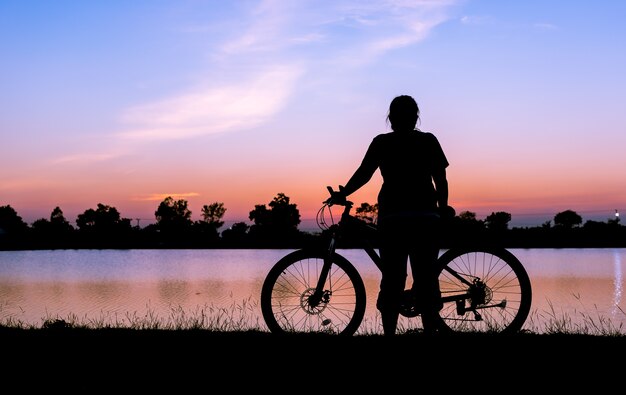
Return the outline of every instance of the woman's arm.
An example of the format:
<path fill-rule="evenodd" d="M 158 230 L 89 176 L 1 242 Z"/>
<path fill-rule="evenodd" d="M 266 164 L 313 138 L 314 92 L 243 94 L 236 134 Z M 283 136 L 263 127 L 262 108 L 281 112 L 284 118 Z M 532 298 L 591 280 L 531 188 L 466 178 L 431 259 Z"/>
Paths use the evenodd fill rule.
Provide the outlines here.
<path fill-rule="evenodd" d="M 352 176 L 343 188 L 343 193 L 348 196 L 359 189 L 369 181 L 378 167 L 379 165 L 378 160 L 378 156 L 376 152 L 376 145 L 374 140 L 370 145 L 360 165 Z"/>
<path fill-rule="evenodd" d="M 435 172 L 434 172 L 432 177 L 435 185 L 438 207 L 442 208 L 448 206 L 448 184 L 447 179 L 446 170 L 447 169 L 443 168 Z"/>

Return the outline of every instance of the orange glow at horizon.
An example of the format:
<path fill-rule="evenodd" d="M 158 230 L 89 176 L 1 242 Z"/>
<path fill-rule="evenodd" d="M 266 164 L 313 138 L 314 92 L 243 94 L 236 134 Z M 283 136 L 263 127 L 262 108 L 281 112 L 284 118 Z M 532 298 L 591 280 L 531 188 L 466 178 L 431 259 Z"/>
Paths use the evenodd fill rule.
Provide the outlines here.
<path fill-rule="evenodd" d="M 39 218 L 48 218 L 53 208 L 59 206 L 68 220 L 74 221 L 77 215 L 100 203 L 115 207 L 124 218 L 142 219 L 146 224 L 154 220 L 154 213 L 160 202 L 168 196 L 187 200 L 193 219 L 200 219 L 202 205 L 223 202 L 226 209 L 224 220 L 231 222 L 248 221 L 249 214 L 257 204 L 269 204 L 278 193 L 285 193 L 299 209 L 302 220 L 313 220 L 322 203 L 328 196 L 326 185 L 335 187 L 346 182 L 359 163 L 362 152 L 354 148 L 348 158 L 341 158 L 340 164 L 310 165 L 300 164 L 279 169 L 272 162 L 234 168 L 199 166 L 180 174 L 156 170 L 137 176 L 101 177 L 83 174 L 79 168 L 73 170 L 73 177 L 51 177 L 42 182 L 37 178 L 24 178 L 19 182 L 1 186 L 2 198 L 0 205 L 11 205 L 29 224 Z M 549 218 L 559 212 L 569 209 L 588 212 L 623 210 L 626 199 L 626 189 L 621 190 L 621 185 L 611 180 L 582 173 L 564 175 L 554 180 L 537 172 L 529 172 L 530 176 L 515 168 L 500 172 L 477 165 L 469 166 L 460 159 L 451 163 L 448 173 L 450 192 L 449 202 L 458 212 L 467 211 L 475 212 L 480 219 L 494 211 L 504 211 L 519 215 L 543 215 Z M 366 202 L 374 205 L 382 181 L 378 171 L 368 183 L 349 198 L 357 205 Z M 329 154 L 328 159 L 335 157 Z"/>

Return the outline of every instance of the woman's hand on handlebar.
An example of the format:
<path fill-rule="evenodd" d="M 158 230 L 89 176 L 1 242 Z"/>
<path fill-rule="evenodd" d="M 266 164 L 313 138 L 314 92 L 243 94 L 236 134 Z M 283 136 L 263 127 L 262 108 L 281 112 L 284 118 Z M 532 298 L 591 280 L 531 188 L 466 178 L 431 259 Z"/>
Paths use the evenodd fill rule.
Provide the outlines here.
<path fill-rule="evenodd" d="M 347 200 L 346 199 L 346 195 L 343 190 L 343 186 L 341 184 L 338 191 L 334 191 L 329 185 L 327 188 L 331 196 L 324 202 L 330 206 L 335 205 L 345 205 Z"/>

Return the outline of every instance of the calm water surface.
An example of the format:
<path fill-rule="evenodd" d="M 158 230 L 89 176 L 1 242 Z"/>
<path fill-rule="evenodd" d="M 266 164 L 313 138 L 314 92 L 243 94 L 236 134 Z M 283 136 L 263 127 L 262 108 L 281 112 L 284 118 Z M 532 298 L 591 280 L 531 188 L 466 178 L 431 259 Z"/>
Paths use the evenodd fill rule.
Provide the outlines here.
<path fill-rule="evenodd" d="M 0 251 L 0 322 L 19 322 L 39 326 L 48 318 L 72 319 L 76 321 L 126 325 L 147 319 L 165 324 L 199 318 L 236 320 L 239 325 L 265 329 L 258 304 L 264 277 L 274 263 L 291 250 L 54 250 L 50 251 Z M 555 322 L 567 323 L 569 329 L 588 328 L 595 334 L 594 327 L 621 329 L 626 323 L 626 306 L 623 297 L 626 249 L 511 249 L 528 270 L 533 288 L 533 306 L 526 328 L 541 333 Z M 360 331 L 379 332 L 379 318 L 374 306 L 380 274 L 364 252 L 359 250 L 340 250 L 339 252 L 354 263 L 362 274 L 368 294 L 368 309 Z M 403 319 L 401 326 L 418 326 L 419 318 Z"/>

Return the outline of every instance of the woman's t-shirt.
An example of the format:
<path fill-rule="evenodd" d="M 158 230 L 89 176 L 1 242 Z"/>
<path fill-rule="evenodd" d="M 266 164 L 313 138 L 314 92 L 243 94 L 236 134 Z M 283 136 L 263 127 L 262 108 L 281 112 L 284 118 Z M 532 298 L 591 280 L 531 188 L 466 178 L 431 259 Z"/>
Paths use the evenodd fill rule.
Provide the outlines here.
<path fill-rule="evenodd" d="M 436 137 L 432 133 L 415 130 L 407 132 L 391 132 L 378 135 L 372 141 L 363 160 L 363 164 L 371 169 L 379 168 L 383 179 L 383 184 L 378 196 L 379 216 L 436 209 L 437 205 L 436 193 L 432 178 L 434 170 L 447 168 L 449 163 Z"/>

